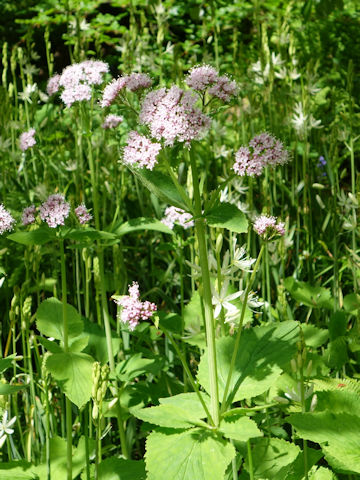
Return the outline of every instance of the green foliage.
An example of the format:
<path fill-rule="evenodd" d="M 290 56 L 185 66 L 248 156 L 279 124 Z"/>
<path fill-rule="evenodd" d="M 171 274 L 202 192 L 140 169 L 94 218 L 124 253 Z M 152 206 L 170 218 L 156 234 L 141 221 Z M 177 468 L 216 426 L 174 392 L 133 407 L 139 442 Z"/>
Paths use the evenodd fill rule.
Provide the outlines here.
<path fill-rule="evenodd" d="M 223 419 L 220 425 L 219 429 L 224 436 L 225 437 L 234 440 L 244 442 L 248 441 L 250 438 L 254 438 L 262 436 L 262 432 L 258 429 L 256 423 L 252 420 L 247 417 L 243 416 L 234 415 Z"/>
<path fill-rule="evenodd" d="M 284 283 L 285 287 L 296 301 L 305 305 L 312 308 L 322 308 L 333 309 L 333 304 L 331 298 L 331 294 L 330 290 L 323 287 L 313 286 L 305 282 L 301 282 L 296 280 L 292 277 L 286 278 Z"/>
<path fill-rule="evenodd" d="M 63 319 L 63 304 L 57 299 L 53 297 L 42 302 L 37 311 L 36 318 L 37 316 L 37 328 L 42 334 L 62 341 L 64 340 Z M 67 304 L 66 308 L 67 314 L 68 330 L 69 340 L 79 336 L 82 332 L 84 327 L 83 322 L 79 314 L 73 306 Z"/>
<path fill-rule="evenodd" d="M 206 212 L 205 216 L 208 224 L 212 227 L 224 228 L 230 231 L 238 233 L 243 233 L 247 231 L 248 227 L 248 222 L 243 212 L 240 211 L 235 205 L 227 203 L 223 203 Z"/>
<path fill-rule="evenodd" d="M 145 230 L 151 230 L 169 234 L 172 235 L 174 234 L 172 230 L 164 224 L 158 220 L 149 218 L 140 217 L 138 218 L 129 220 L 129 221 L 122 224 L 118 227 L 113 230 L 116 235 L 121 236 L 133 232 Z"/>

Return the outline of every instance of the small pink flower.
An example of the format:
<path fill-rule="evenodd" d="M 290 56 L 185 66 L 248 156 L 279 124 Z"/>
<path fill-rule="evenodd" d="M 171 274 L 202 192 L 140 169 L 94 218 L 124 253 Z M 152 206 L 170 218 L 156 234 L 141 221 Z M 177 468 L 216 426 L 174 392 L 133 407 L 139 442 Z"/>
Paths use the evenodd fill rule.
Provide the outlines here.
<path fill-rule="evenodd" d="M 268 239 L 276 235 L 284 236 L 285 232 L 285 224 L 282 222 L 277 222 L 277 219 L 273 216 L 260 215 L 256 220 L 253 227 L 257 234 L 263 237 Z"/>
<path fill-rule="evenodd" d="M 15 220 L 10 213 L 4 208 L 3 204 L 0 204 L 0 234 L 2 234 L 7 231 L 11 231 L 12 230 L 15 223 Z"/>
<path fill-rule="evenodd" d="M 58 74 L 56 74 L 49 79 L 47 85 L 47 92 L 49 96 L 50 96 L 58 92 L 60 84 L 59 84 L 61 76 Z"/>
<path fill-rule="evenodd" d="M 238 88 L 236 82 L 229 79 L 226 75 L 222 76 L 219 76 L 218 72 L 212 67 L 208 65 L 201 65 L 203 66 L 198 66 L 191 69 L 186 80 L 187 85 L 197 91 L 203 91 L 207 90 L 209 94 L 217 97 L 224 101 L 228 101 L 230 97 L 236 95 L 238 91 Z"/>
<path fill-rule="evenodd" d="M 120 305 L 122 308 L 121 312 L 119 316 L 121 322 L 128 324 L 130 330 L 134 330 L 141 320 L 148 320 L 153 314 L 157 309 L 156 305 L 147 301 L 141 302 L 140 299 L 139 286 L 137 282 L 133 282 L 132 285 L 129 285 L 129 295 L 122 296 L 120 299 L 114 300 L 116 304 Z"/>
<path fill-rule="evenodd" d="M 20 150 L 25 151 L 29 148 L 33 147 L 36 143 L 36 141 L 34 137 L 35 135 L 35 130 L 36 129 L 32 128 L 30 130 L 26 131 L 21 134 L 19 139 L 20 143 Z"/>
<path fill-rule="evenodd" d="M 46 221 L 50 228 L 55 228 L 60 225 L 64 225 L 65 220 L 68 216 L 70 211 L 70 207 L 69 203 L 65 201 L 65 197 L 60 194 L 54 194 L 49 196 L 47 200 L 40 207 L 40 216 L 41 220 Z"/>
<path fill-rule="evenodd" d="M 123 152 L 123 161 L 125 164 L 137 166 L 141 168 L 145 167 L 151 171 L 157 163 L 157 156 L 161 149 L 161 144 L 152 142 L 144 136 L 140 135 L 135 131 L 130 131 L 128 138 L 128 143 Z"/>
<path fill-rule="evenodd" d="M 179 225 L 185 229 L 187 229 L 195 225 L 192 219 L 192 215 L 179 208 L 172 206 L 165 209 L 165 215 L 161 221 L 161 222 L 167 226 L 171 229 L 173 229 L 175 224 Z"/>
<path fill-rule="evenodd" d="M 36 208 L 34 205 L 30 205 L 32 206 L 27 207 L 23 210 L 22 217 L 22 222 L 24 226 L 31 224 L 35 222 Z"/>
<path fill-rule="evenodd" d="M 121 123 L 123 122 L 123 117 L 121 116 L 116 115 L 112 114 L 110 114 L 106 116 L 102 125 L 102 128 L 106 129 L 115 128 Z"/>
<path fill-rule="evenodd" d="M 78 218 L 80 224 L 84 224 L 91 220 L 93 218 L 84 204 L 82 204 L 75 208 L 75 213 Z"/>
<path fill-rule="evenodd" d="M 122 90 L 126 88 L 133 92 L 150 87 L 152 83 L 152 79 L 148 75 L 140 73 L 132 73 L 132 74 L 120 77 L 114 80 L 106 86 L 104 90 L 102 99 L 100 102 L 101 107 L 107 107 L 114 103 L 114 102 Z"/>

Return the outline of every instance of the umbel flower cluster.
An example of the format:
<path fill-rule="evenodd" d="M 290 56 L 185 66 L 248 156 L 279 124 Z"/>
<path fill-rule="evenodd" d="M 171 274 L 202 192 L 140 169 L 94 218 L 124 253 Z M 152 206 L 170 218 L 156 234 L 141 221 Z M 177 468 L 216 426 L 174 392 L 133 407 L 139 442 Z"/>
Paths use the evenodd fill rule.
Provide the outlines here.
<path fill-rule="evenodd" d="M 23 152 L 32 147 L 36 144 L 35 136 L 35 132 L 36 133 L 34 128 L 29 129 L 29 130 L 22 133 L 19 138 L 20 148 Z"/>
<path fill-rule="evenodd" d="M 173 229 L 175 224 L 179 225 L 185 229 L 187 229 L 194 226 L 194 222 L 192 219 L 192 215 L 179 208 L 173 206 L 167 207 L 164 213 L 164 217 L 160 221 L 171 229 Z"/>
<path fill-rule="evenodd" d="M 128 324 L 130 331 L 134 330 L 141 320 L 148 320 L 153 314 L 157 310 L 157 306 L 153 303 L 147 301 L 141 302 L 140 297 L 139 286 L 137 282 L 133 282 L 131 286 L 128 287 L 129 295 L 125 295 L 117 299 L 114 299 L 115 303 L 122 307 L 119 317 L 122 323 Z"/>
<path fill-rule="evenodd" d="M 12 230 L 15 223 L 15 219 L 12 216 L 5 208 L 1 203 L 0 206 L 0 234 L 2 234 L 7 231 L 11 231 Z"/>
<path fill-rule="evenodd" d="M 253 227 L 257 234 L 265 238 L 269 239 L 277 235 L 283 236 L 285 233 L 285 224 L 282 222 L 278 222 L 274 216 L 260 215 L 256 220 Z"/>

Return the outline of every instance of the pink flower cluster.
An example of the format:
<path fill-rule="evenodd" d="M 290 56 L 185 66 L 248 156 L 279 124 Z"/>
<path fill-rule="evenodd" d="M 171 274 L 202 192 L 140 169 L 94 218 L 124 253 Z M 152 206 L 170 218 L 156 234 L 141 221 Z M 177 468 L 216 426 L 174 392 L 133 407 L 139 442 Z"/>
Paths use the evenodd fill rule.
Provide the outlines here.
<path fill-rule="evenodd" d="M 242 147 L 235 153 L 235 162 L 233 166 L 235 173 L 241 176 L 247 175 L 249 176 L 260 175 L 265 167 L 270 166 L 282 165 L 288 162 L 289 158 L 287 150 L 284 149 L 282 142 L 266 132 L 254 137 L 249 143 L 249 147 Z"/>
<path fill-rule="evenodd" d="M 171 229 L 173 229 L 175 224 L 177 224 L 186 229 L 194 226 L 194 222 L 190 213 L 188 213 L 181 209 L 173 206 L 171 206 L 166 208 L 165 215 L 161 221 L 161 222 L 167 226 Z"/>
<path fill-rule="evenodd" d="M 161 149 L 161 144 L 152 142 L 147 138 L 139 134 L 135 131 L 130 131 L 128 138 L 128 143 L 123 152 L 123 161 L 125 164 L 132 165 L 142 168 L 144 167 L 150 170 L 153 169 L 157 162 L 157 156 Z"/>
<path fill-rule="evenodd" d="M 78 219 L 80 224 L 84 224 L 91 220 L 93 218 L 91 214 L 89 212 L 85 204 L 82 204 L 75 208 L 75 213 Z"/>
<path fill-rule="evenodd" d="M 47 200 L 40 207 L 40 216 L 41 220 L 46 221 L 50 228 L 55 228 L 60 225 L 64 225 L 64 220 L 68 217 L 70 210 L 70 206 L 68 202 L 66 202 L 64 196 L 60 194 L 54 194 L 49 196 Z"/>
<path fill-rule="evenodd" d="M 60 87 L 64 87 L 60 97 L 68 108 L 75 102 L 86 100 L 90 100 L 92 93 L 91 85 L 98 85 L 102 83 L 103 79 L 103 75 L 109 71 L 109 67 L 107 63 L 95 60 L 87 60 L 83 62 L 67 66 L 63 71 L 61 75 L 56 75 L 50 78 L 48 82 L 47 89 L 48 94 L 51 95 L 57 92 Z"/>
<path fill-rule="evenodd" d="M 15 221 L 15 220 L 12 216 L 9 211 L 7 211 L 3 205 L 4 204 L 0 204 L 0 234 L 2 234 L 7 231 L 11 231 L 13 228 Z"/>
<path fill-rule="evenodd" d="M 31 205 L 31 206 L 25 208 L 22 213 L 22 222 L 24 226 L 31 224 L 35 222 L 36 209 L 35 205 Z"/>
<path fill-rule="evenodd" d="M 157 309 L 156 305 L 148 301 L 142 302 L 140 300 L 139 286 L 137 282 L 133 282 L 131 286 L 129 284 L 129 295 L 126 295 L 114 301 L 123 308 L 122 309 L 119 317 L 122 322 L 128 324 L 130 330 L 134 330 L 141 320 L 148 320 L 153 314 Z"/>
<path fill-rule="evenodd" d="M 115 128 L 122 122 L 123 122 L 123 117 L 121 116 L 116 115 L 112 114 L 110 114 L 106 116 L 102 125 L 102 128 L 106 129 Z"/>
<path fill-rule="evenodd" d="M 220 77 L 216 69 L 208 65 L 201 65 L 203 66 L 192 67 L 186 80 L 187 85 L 197 91 L 203 91 L 207 90 L 209 94 L 219 98 L 224 101 L 228 101 L 230 97 L 236 95 L 238 91 L 238 88 L 236 82 L 229 79 L 226 75 Z"/>
<path fill-rule="evenodd" d="M 165 145 L 173 145 L 175 141 L 184 142 L 189 145 L 191 140 L 199 138 L 205 129 L 209 128 L 211 119 L 201 112 L 195 105 L 197 98 L 189 91 L 184 91 L 176 86 L 172 86 L 168 91 L 164 88 L 159 89 L 148 93 L 143 102 L 140 113 L 140 122 L 149 126 L 151 135 L 158 140 L 164 139 Z"/>
<path fill-rule="evenodd" d="M 134 73 L 129 75 L 123 76 L 115 79 L 106 86 L 103 93 L 103 96 L 100 102 L 101 107 L 107 107 L 111 105 L 115 101 L 121 90 L 125 88 L 133 92 L 150 87 L 152 83 L 152 79 L 146 74 L 138 73 Z"/>
<path fill-rule="evenodd" d="M 35 135 L 35 130 L 36 129 L 32 128 L 22 133 L 19 138 L 20 146 L 21 151 L 25 151 L 29 148 L 33 147 L 36 143 L 36 141 L 34 137 Z"/>
<path fill-rule="evenodd" d="M 270 238 L 276 235 L 284 236 L 285 232 L 285 224 L 282 222 L 277 222 L 277 219 L 273 216 L 260 215 L 256 220 L 253 227 L 257 234 L 263 237 Z"/>

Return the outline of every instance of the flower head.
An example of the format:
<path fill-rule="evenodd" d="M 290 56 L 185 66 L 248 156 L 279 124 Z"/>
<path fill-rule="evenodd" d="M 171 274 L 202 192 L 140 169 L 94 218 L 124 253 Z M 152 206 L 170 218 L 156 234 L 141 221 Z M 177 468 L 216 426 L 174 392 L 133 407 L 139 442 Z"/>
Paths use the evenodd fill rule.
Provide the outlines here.
<path fill-rule="evenodd" d="M 235 81 L 231 81 L 227 76 L 219 76 L 217 70 L 208 65 L 201 65 L 203 66 L 198 66 L 191 69 L 186 80 L 187 85 L 197 91 L 204 91 L 208 89 L 209 94 L 219 98 L 224 101 L 228 101 L 230 97 L 236 94 L 238 90 L 238 88 Z"/>
<path fill-rule="evenodd" d="M 22 222 L 24 226 L 31 224 L 35 222 L 36 208 L 34 205 L 30 205 L 32 206 L 27 207 L 23 210 L 22 217 Z"/>
<path fill-rule="evenodd" d="M 254 224 L 254 229 L 257 234 L 267 239 L 269 239 L 276 235 L 284 236 L 285 232 L 285 224 L 282 222 L 277 222 L 277 219 L 273 216 L 260 215 L 256 220 Z"/>
<path fill-rule="evenodd" d="M 128 324 L 130 330 L 134 330 L 141 320 L 146 320 L 150 318 L 157 309 L 156 305 L 148 301 L 141 302 L 139 290 L 139 286 L 137 282 L 133 282 L 132 285 L 129 285 L 129 295 L 122 296 L 118 299 L 114 300 L 116 304 L 120 305 L 122 308 L 119 317 L 121 322 Z"/>
<path fill-rule="evenodd" d="M 168 91 L 164 88 L 150 92 L 143 101 L 140 113 L 140 122 L 149 126 L 151 135 L 158 140 L 164 139 L 165 145 L 173 145 L 176 141 L 183 142 L 188 146 L 191 141 L 200 137 L 203 131 L 210 127 L 210 118 L 201 112 L 195 105 L 197 98 L 189 91 L 185 92 L 177 86 L 173 86 Z"/>
<path fill-rule="evenodd" d="M 177 224 L 186 229 L 195 225 L 192 219 L 192 215 L 179 208 L 172 206 L 166 208 L 165 215 L 161 221 L 161 222 L 167 226 L 171 229 L 173 229 L 175 224 Z"/>
<path fill-rule="evenodd" d="M 7 231 L 11 231 L 15 222 L 15 220 L 10 213 L 6 210 L 2 204 L 0 204 L 0 234 L 2 234 Z"/>
<path fill-rule="evenodd" d="M 128 138 L 128 143 L 123 152 L 123 161 L 125 164 L 137 166 L 141 168 L 145 167 L 151 171 L 157 163 L 157 156 L 161 149 L 161 144 L 152 142 L 146 137 L 139 134 L 135 131 L 130 131 Z"/>
<path fill-rule="evenodd" d="M 14 434 L 14 430 L 10 427 L 14 424 L 16 420 L 16 416 L 11 419 L 12 420 L 7 420 L 8 416 L 8 412 L 6 409 L 3 414 L 3 417 L 1 422 L 0 423 L 0 449 L 5 442 L 7 434 L 8 435 Z"/>
<path fill-rule="evenodd" d="M 106 116 L 102 125 L 102 128 L 106 129 L 115 128 L 121 123 L 123 122 L 123 117 L 121 116 L 116 115 L 112 114 L 110 114 Z"/>
<path fill-rule="evenodd" d="M 144 89 L 150 87 L 152 83 L 152 79 L 148 75 L 141 73 L 132 73 L 132 74 L 120 77 L 115 79 L 106 86 L 104 90 L 102 99 L 100 102 L 101 107 L 106 107 L 111 105 L 116 99 L 121 91 L 125 88 L 133 92 Z"/>
<path fill-rule="evenodd" d="M 55 228 L 60 225 L 64 225 L 65 220 L 68 216 L 70 211 L 70 206 L 68 202 L 66 202 L 64 196 L 60 194 L 54 194 L 49 196 L 47 200 L 40 207 L 40 216 L 41 220 L 46 221 L 50 228 Z"/>
<path fill-rule="evenodd" d="M 20 143 L 20 150 L 25 151 L 29 148 L 33 147 L 36 143 L 36 141 L 34 137 L 35 133 L 35 130 L 36 129 L 32 128 L 27 131 L 26 131 L 21 134 L 19 139 Z"/>
<path fill-rule="evenodd" d="M 60 84 L 60 80 L 61 76 L 58 74 L 57 74 L 53 76 L 48 80 L 46 92 L 50 96 L 58 92 Z"/>
<path fill-rule="evenodd" d="M 84 224 L 91 220 L 93 218 L 91 214 L 89 212 L 85 204 L 82 204 L 75 208 L 75 213 L 78 219 L 80 224 Z"/>
<path fill-rule="evenodd" d="M 268 133 L 265 132 L 254 137 L 249 143 L 249 147 L 242 147 L 235 153 L 235 162 L 232 169 L 240 176 L 248 175 L 249 176 L 260 175 L 265 167 L 280 165 L 287 163 L 289 158 L 288 153 L 284 148 L 283 143 Z"/>

